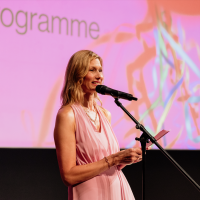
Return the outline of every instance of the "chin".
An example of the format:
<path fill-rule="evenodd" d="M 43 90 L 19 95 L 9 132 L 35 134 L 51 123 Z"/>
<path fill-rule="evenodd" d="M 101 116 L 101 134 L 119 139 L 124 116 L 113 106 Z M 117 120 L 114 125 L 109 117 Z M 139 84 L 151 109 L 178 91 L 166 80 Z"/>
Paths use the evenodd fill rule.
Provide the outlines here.
<path fill-rule="evenodd" d="M 87 90 L 83 92 L 89 94 L 94 94 L 96 92 L 95 88 L 89 88 L 91 89 L 87 89 Z"/>

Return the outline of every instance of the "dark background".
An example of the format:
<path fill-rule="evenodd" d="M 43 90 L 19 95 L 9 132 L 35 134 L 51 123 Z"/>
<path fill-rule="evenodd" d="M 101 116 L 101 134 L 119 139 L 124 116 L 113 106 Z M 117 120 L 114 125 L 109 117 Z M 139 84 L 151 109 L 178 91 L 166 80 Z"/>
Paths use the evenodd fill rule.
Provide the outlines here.
<path fill-rule="evenodd" d="M 67 187 L 62 182 L 59 172 L 55 149 L 8 149 L 2 148 L 0 151 L 0 200 L 67 200 Z M 200 199 L 200 193 L 177 169 L 159 150 L 151 150 L 147 152 L 146 185 L 146 200 L 196 200 Z M 200 183 L 200 151 L 184 150 L 169 150 L 168 152 L 199 185 Z M 123 171 L 129 182 L 134 194 L 136 200 L 141 200 L 142 186 L 142 163 L 137 163 L 124 168 Z"/>

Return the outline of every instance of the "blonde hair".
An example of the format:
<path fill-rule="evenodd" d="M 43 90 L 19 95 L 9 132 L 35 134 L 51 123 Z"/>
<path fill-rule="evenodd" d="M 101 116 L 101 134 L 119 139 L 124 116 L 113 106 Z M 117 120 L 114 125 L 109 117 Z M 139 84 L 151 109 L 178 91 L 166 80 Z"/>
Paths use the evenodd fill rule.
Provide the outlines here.
<path fill-rule="evenodd" d="M 82 103 L 84 99 L 84 93 L 81 86 L 83 83 L 84 78 L 88 72 L 89 70 L 89 66 L 90 62 L 94 59 L 99 59 L 101 65 L 103 64 L 102 62 L 102 58 L 95 53 L 89 50 L 81 50 L 72 55 L 69 61 L 66 69 L 63 87 L 61 94 L 61 106 L 65 106 L 66 105 L 76 103 Z M 100 101 L 101 102 L 96 92 L 95 91 L 94 96 L 94 97 Z"/>

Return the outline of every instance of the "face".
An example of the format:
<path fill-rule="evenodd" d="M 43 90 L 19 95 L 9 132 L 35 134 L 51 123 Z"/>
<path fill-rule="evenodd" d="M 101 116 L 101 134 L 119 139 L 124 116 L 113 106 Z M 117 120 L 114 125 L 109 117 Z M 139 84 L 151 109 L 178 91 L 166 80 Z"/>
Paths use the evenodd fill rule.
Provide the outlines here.
<path fill-rule="evenodd" d="M 82 86 L 84 92 L 89 93 L 94 93 L 97 85 L 101 85 L 103 80 L 103 76 L 102 67 L 100 62 L 99 59 L 95 59 L 91 61 L 89 65 L 89 70 L 87 74 L 84 78 Z"/>

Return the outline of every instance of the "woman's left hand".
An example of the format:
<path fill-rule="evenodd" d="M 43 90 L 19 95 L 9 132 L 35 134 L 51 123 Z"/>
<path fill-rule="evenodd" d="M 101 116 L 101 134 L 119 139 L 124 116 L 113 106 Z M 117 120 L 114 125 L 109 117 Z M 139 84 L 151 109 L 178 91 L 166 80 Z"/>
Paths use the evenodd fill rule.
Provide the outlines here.
<path fill-rule="evenodd" d="M 139 156 L 139 158 L 134 162 L 131 164 L 137 163 L 141 161 L 142 161 L 142 156 L 143 155 Z M 125 164 L 121 164 L 119 165 L 118 166 L 119 171 L 120 170 L 124 168 L 126 165 Z M 146 149 L 146 150 L 150 150 L 151 148 L 151 146 Z M 130 163 L 129 165 L 131 165 Z"/>
<path fill-rule="evenodd" d="M 142 161 L 142 155 L 140 156 L 139 157 L 134 163 L 136 163 Z M 146 148 L 146 150 L 150 150 L 151 149 L 151 145 L 150 147 Z"/>

